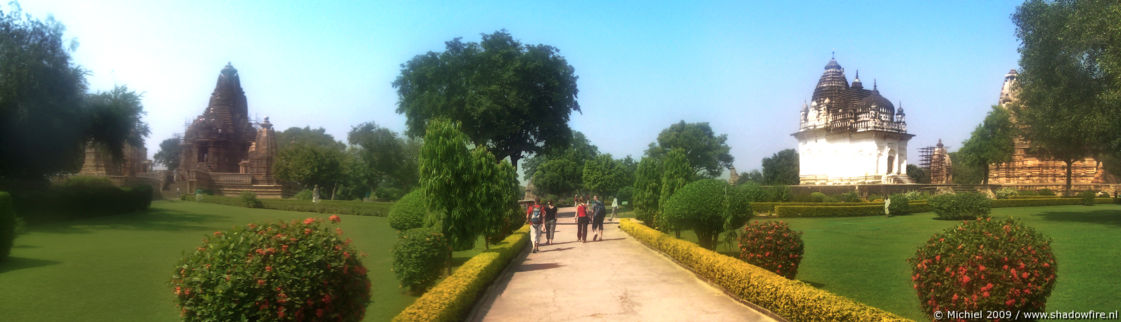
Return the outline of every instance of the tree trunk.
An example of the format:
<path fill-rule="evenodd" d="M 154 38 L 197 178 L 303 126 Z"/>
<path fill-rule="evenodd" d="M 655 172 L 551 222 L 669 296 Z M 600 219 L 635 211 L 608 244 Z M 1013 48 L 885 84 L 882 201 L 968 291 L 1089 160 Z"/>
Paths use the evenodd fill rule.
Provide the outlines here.
<path fill-rule="evenodd" d="M 1066 163 L 1066 182 L 1064 192 L 1064 196 L 1071 196 L 1072 176 L 1072 167 L 1073 159 L 1068 159 L 1063 161 Z"/>
<path fill-rule="evenodd" d="M 514 168 L 516 172 L 517 170 L 518 162 L 521 158 L 520 154 L 522 153 L 511 153 L 510 156 L 511 164 Z M 498 161 L 501 162 L 501 160 Z"/>
<path fill-rule="evenodd" d="M 987 163 L 986 163 L 984 164 L 983 165 L 983 185 L 988 186 L 990 173 L 989 168 Z"/>
<path fill-rule="evenodd" d="M 698 244 L 702 247 L 706 249 L 712 250 L 714 243 L 712 238 L 713 234 L 699 230 L 694 230 L 697 236 L 698 240 Z"/>

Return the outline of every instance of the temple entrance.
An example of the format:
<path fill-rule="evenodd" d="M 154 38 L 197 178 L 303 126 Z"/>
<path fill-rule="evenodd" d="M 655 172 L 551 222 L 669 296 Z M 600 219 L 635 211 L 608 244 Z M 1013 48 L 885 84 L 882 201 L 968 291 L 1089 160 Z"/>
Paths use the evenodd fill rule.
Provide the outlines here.
<path fill-rule="evenodd" d="M 895 160 L 894 151 L 890 151 L 889 153 L 890 153 L 887 159 L 887 174 L 892 174 L 894 169 L 894 164 Z"/>

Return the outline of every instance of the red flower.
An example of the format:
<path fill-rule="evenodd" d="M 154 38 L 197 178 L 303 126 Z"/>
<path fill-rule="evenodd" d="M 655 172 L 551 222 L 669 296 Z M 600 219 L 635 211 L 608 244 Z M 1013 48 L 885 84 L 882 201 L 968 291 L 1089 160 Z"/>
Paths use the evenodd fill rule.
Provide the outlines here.
<path fill-rule="evenodd" d="M 271 272 L 272 271 L 272 267 L 267 265 L 265 268 L 265 269 L 267 272 Z"/>
<path fill-rule="evenodd" d="M 305 235 L 307 235 L 311 233 L 311 229 L 309 228 L 305 228 L 304 231 Z"/>
<path fill-rule="evenodd" d="M 330 221 L 334 223 L 339 223 L 341 220 L 339 216 L 337 215 L 331 215 L 329 218 Z"/>
<path fill-rule="evenodd" d="M 214 236 L 221 236 L 222 234 L 222 232 L 220 231 L 215 231 L 214 234 Z"/>
<path fill-rule="evenodd" d="M 314 218 L 308 218 L 303 221 L 303 223 L 306 225 L 310 224 L 316 221 L 315 220 Z"/>
<path fill-rule="evenodd" d="M 258 278 L 257 283 L 259 286 L 263 286 L 265 285 L 265 281 L 261 279 L 259 279 Z"/>

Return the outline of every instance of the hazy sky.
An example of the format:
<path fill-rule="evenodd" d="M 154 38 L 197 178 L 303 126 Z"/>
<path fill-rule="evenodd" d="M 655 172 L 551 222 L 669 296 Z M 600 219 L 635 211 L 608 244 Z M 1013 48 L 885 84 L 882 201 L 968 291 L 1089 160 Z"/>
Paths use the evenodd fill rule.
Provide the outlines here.
<path fill-rule="evenodd" d="M 997 100 L 1003 75 L 1018 65 L 1018 44 L 1010 17 L 1019 1 L 695 1 L 675 2 L 553 1 L 377 2 L 339 1 L 309 2 L 261 1 L 23 1 L 23 10 L 41 19 L 49 15 L 66 25 L 66 37 L 80 44 L 72 54 L 76 62 L 88 70 L 91 90 L 107 90 L 119 83 L 141 93 L 152 133 L 147 142 L 150 156 L 156 152 L 159 142 L 185 130 L 184 123 L 203 112 L 222 66 L 231 61 L 239 71 L 252 116 L 267 117 L 280 129 L 296 126 L 323 127 L 341 141 L 352 126 L 369 120 L 399 132 L 404 129 L 404 117 L 395 113 L 397 96 L 391 84 L 400 72 L 400 64 L 426 51 L 442 51 L 444 42 L 457 37 L 476 43 L 482 34 L 505 28 L 522 43 L 554 45 L 576 70 L 582 113 L 572 115 L 571 128 L 585 133 L 602 152 L 639 157 L 660 131 L 676 121 L 709 122 L 717 133 L 726 133 L 738 171 L 760 168 L 761 159 L 785 148 L 795 148 L 800 105 L 808 100 L 833 50 L 851 82 L 857 69 L 866 84 L 876 79 L 882 95 L 905 108 L 910 133 L 918 135 L 909 142 L 910 163 L 918 163 L 918 147 L 932 145 L 940 138 L 955 151 Z"/>

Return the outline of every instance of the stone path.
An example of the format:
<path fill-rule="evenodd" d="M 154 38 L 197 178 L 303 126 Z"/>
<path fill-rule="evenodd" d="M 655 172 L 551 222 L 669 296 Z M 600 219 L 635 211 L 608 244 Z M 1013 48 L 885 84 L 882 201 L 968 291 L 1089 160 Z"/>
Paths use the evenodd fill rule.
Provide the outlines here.
<path fill-rule="evenodd" d="M 573 321 L 596 320 L 623 321 L 773 321 L 775 320 L 735 300 L 696 277 L 693 273 L 643 245 L 618 228 L 618 222 L 605 224 L 606 240 L 593 242 L 590 233 L 586 244 L 576 241 L 576 226 L 573 219 L 574 208 L 561 208 L 553 245 L 542 246 L 539 253 L 523 252 L 488 290 L 470 315 L 470 321 Z"/>

